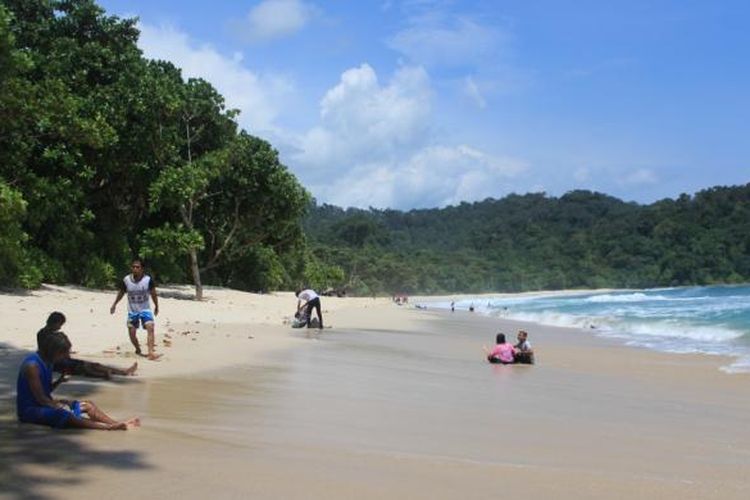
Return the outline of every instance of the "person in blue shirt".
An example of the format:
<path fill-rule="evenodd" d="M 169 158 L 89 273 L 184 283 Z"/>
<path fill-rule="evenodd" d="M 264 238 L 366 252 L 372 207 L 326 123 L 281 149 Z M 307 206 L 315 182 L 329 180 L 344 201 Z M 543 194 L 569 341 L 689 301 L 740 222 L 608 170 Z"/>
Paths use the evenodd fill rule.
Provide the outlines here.
<path fill-rule="evenodd" d="M 53 364 L 65 361 L 70 355 L 71 344 L 64 332 L 56 331 L 47 334 L 37 352 L 29 355 L 21 362 L 17 383 L 17 414 L 19 421 L 59 428 L 75 428 L 109 430 L 126 430 L 140 425 L 140 421 L 137 417 L 122 421 L 115 420 L 102 411 L 92 401 L 78 401 L 63 399 L 56 399 L 52 397 L 53 386 L 52 382 Z"/>

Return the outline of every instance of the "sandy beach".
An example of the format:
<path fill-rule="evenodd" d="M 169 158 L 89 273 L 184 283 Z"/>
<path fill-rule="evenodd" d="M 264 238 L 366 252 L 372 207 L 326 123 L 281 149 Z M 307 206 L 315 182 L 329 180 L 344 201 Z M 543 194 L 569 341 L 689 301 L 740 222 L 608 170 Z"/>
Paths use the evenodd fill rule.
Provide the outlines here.
<path fill-rule="evenodd" d="M 62 310 L 69 318 L 64 330 L 71 337 L 78 357 L 124 366 L 135 361 L 124 327 L 124 303 L 113 317 L 108 310 L 115 293 L 49 286 L 28 294 L 0 294 L 0 310 L 6 326 L 0 347 L 0 495 L 12 498 L 168 497 L 263 498 L 601 498 L 748 498 L 750 491 L 749 375 L 719 372 L 722 360 L 712 356 L 664 354 L 626 347 L 582 331 L 519 323 L 460 312 L 454 313 L 398 307 L 385 299 L 322 299 L 327 328 L 323 332 L 291 329 L 283 320 L 294 310 L 293 294 L 257 295 L 211 288 L 204 303 L 189 301 L 190 288 L 163 289 L 156 333 L 162 362 L 139 361 L 138 377 L 99 381 L 75 379 L 57 389 L 60 395 L 92 399 L 115 416 L 141 415 L 143 428 L 123 433 L 56 431 L 15 423 L 13 394 L 18 360 L 34 347 L 34 334 L 51 310 Z M 522 326 L 528 330 L 538 354 L 537 366 L 496 366 L 483 362 L 482 345 L 490 344 L 497 330 L 512 334 Z"/>

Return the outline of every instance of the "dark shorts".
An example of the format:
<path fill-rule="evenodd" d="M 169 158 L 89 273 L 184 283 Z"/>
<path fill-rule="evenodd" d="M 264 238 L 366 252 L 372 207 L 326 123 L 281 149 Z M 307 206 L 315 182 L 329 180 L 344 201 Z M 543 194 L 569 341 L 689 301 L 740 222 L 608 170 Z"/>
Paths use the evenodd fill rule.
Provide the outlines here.
<path fill-rule="evenodd" d="M 530 353 L 524 352 L 520 352 L 515 354 L 515 362 L 519 364 L 534 364 L 534 355 Z"/>
<path fill-rule="evenodd" d="M 74 417 L 80 418 L 82 413 L 80 401 L 73 401 L 68 409 L 55 408 L 38 406 L 27 408 L 21 411 L 18 416 L 21 422 L 48 426 L 55 428 L 61 428 L 65 427 L 69 420 Z"/>
<path fill-rule="evenodd" d="M 67 359 L 67 360 L 54 364 L 53 370 L 56 372 L 67 375 L 85 375 L 85 362 L 81 360 L 75 359 Z"/>

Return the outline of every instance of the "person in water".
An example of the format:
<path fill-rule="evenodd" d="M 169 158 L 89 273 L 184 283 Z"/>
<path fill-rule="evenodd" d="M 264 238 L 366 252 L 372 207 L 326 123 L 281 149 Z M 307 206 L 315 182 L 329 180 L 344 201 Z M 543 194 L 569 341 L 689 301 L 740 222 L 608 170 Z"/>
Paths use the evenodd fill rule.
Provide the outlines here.
<path fill-rule="evenodd" d="M 487 350 L 487 360 L 491 363 L 510 364 L 514 363 L 515 350 L 513 345 L 507 342 L 504 334 L 499 332 L 496 336 L 496 344 L 492 350 Z"/>
<path fill-rule="evenodd" d="M 52 368 L 55 363 L 60 363 L 69 358 L 71 343 L 65 334 L 59 330 L 45 334 L 44 340 L 39 351 L 24 358 L 20 367 L 17 382 L 17 416 L 20 422 L 38 424 L 58 428 L 75 428 L 105 430 L 127 430 L 128 428 L 140 426 L 140 420 L 136 417 L 121 421 L 113 419 L 97 407 L 93 402 L 52 398 Z"/>
<path fill-rule="evenodd" d="M 53 388 L 65 380 L 65 375 L 79 375 L 91 377 L 108 379 L 113 375 L 129 376 L 134 375 L 138 367 L 137 362 L 125 369 L 108 366 L 99 363 L 86 361 L 77 359 L 68 358 L 53 366 L 53 371 L 63 374 L 53 385 Z M 38 350 L 41 350 L 43 344 L 50 333 L 59 331 L 66 322 L 66 318 L 64 314 L 56 311 L 50 314 L 44 327 L 37 332 L 37 344 Z"/>
<path fill-rule="evenodd" d="M 535 364 L 534 352 L 528 339 L 528 333 L 523 330 L 519 330 L 517 337 L 518 343 L 514 346 L 515 352 L 515 362 L 522 364 Z"/>

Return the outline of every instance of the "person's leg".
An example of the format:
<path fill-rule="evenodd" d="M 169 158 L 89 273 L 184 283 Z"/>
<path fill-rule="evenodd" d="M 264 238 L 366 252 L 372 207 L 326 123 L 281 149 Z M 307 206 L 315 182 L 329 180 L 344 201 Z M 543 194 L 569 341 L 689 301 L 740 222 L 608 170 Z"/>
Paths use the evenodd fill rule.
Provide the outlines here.
<path fill-rule="evenodd" d="M 311 301 L 306 304 L 305 309 L 305 326 L 310 329 L 310 325 L 312 317 L 313 304 L 312 301 Z"/>
<path fill-rule="evenodd" d="M 137 416 L 121 422 L 116 421 L 110 417 L 100 409 L 91 401 L 81 401 L 81 410 L 87 414 L 90 420 L 108 425 L 113 429 L 120 430 L 124 430 L 130 427 L 136 427 L 140 426 L 140 420 Z"/>
<path fill-rule="evenodd" d="M 96 406 L 93 402 L 87 400 L 80 402 L 80 407 L 82 412 L 86 413 L 91 421 L 100 423 L 105 425 L 108 430 L 126 430 L 131 427 L 140 427 L 140 419 L 137 417 L 133 417 L 123 421 L 117 421 L 113 419 Z"/>
<path fill-rule="evenodd" d="M 105 423 L 108 424 L 114 424 L 119 423 L 110 417 L 96 406 L 94 403 L 88 400 L 80 402 L 82 412 L 87 414 L 92 421 Z"/>
<path fill-rule="evenodd" d="M 105 430 L 127 430 L 128 426 L 127 422 L 116 422 L 113 424 L 109 424 L 102 422 L 98 422 L 90 419 L 77 417 L 72 417 L 66 422 L 65 427 L 82 429 Z"/>
<path fill-rule="evenodd" d="M 129 376 L 134 375 L 138 367 L 138 363 L 134 362 L 131 366 L 126 369 L 122 369 L 120 368 L 102 365 L 105 369 L 109 371 L 109 373 L 118 375 L 123 376 Z"/>
<path fill-rule="evenodd" d="M 85 362 L 84 369 L 84 375 L 90 377 L 109 379 L 110 377 L 110 372 L 105 366 L 98 363 L 92 362 Z"/>
<path fill-rule="evenodd" d="M 314 304 L 318 318 L 319 318 L 319 324 L 318 328 L 322 329 L 323 327 L 323 320 L 321 308 L 321 303 L 319 298 L 316 298 L 315 304 Z"/>
<path fill-rule="evenodd" d="M 155 353 L 155 324 L 152 320 L 144 324 L 147 331 L 147 346 L 148 352 L 147 356 L 149 360 L 155 360 L 162 356 Z"/>
<path fill-rule="evenodd" d="M 136 355 L 141 355 L 142 353 L 139 342 L 137 336 L 137 325 L 134 325 L 131 321 L 128 324 L 128 329 L 129 335 L 131 342 L 135 348 Z"/>
<path fill-rule="evenodd" d="M 135 361 L 129 368 L 125 369 L 109 366 L 94 362 L 86 362 L 86 375 L 92 377 L 97 377 L 109 379 L 112 374 L 123 376 L 129 376 L 134 374 L 137 369 L 138 364 Z"/>

